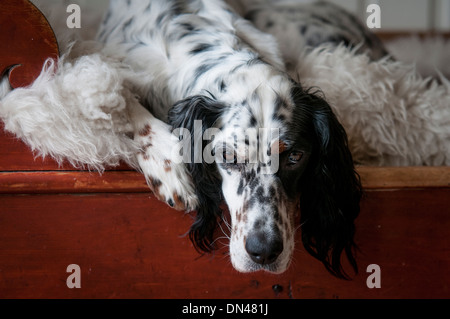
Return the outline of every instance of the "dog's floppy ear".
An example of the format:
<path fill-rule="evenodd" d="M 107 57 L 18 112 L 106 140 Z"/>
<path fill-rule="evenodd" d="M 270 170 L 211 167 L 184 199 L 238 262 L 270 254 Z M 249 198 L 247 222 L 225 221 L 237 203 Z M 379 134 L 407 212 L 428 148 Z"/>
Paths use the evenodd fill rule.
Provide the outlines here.
<path fill-rule="evenodd" d="M 346 132 L 333 113 L 327 102 L 316 93 L 305 92 L 299 86 L 294 89 L 293 95 L 296 106 L 294 117 L 305 118 L 305 113 L 309 115 L 309 131 L 313 131 L 312 138 L 313 148 L 309 164 L 302 178 L 300 187 L 301 191 L 300 205 L 301 209 L 302 239 L 305 249 L 312 255 L 321 261 L 332 274 L 338 277 L 347 279 L 348 277 L 341 264 L 341 253 L 345 253 L 353 269 L 357 274 L 357 266 L 353 253 L 356 246 L 353 239 L 355 231 L 354 221 L 359 213 L 360 208 L 359 204 L 362 193 L 362 189 L 359 176 L 355 170 L 348 144 Z"/>
<path fill-rule="evenodd" d="M 174 129 L 179 128 L 187 129 L 190 133 L 191 139 L 191 148 L 190 161 L 186 164 L 193 180 L 198 198 L 198 206 L 196 209 L 196 216 L 188 234 L 196 249 L 200 251 L 209 252 L 214 248 L 212 245 L 214 233 L 219 221 L 222 217 L 222 212 L 220 208 L 220 204 L 222 200 L 221 183 L 221 179 L 215 163 L 210 164 L 203 161 L 202 153 L 206 143 L 202 138 L 204 131 L 209 128 L 213 127 L 216 122 L 224 110 L 224 106 L 213 99 L 202 95 L 198 95 L 177 102 L 171 109 L 168 116 L 169 123 Z M 201 132 L 196 132 L 198 125 L 196 121 L 201 121 Z M 199 153 L 201 157 L 201 162 L 197 161 Z M 202 149 L 196 149 L 199 145 Z"/>

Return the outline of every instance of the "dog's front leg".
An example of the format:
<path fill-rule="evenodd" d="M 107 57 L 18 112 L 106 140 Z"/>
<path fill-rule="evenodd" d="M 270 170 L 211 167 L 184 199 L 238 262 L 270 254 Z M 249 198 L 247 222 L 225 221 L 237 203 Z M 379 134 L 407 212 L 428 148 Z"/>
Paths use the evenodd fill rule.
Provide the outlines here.
<path fill-rule="evenodd" d="M 171 127 L 167 124 L 156 118 L 135 99 L 128 106 L 129 115 L 134 129 L 134 140 L 138 143 L 140 150 L 137 156 L 140 167 L 145 177 L 150 188 L 158 199 L 165 202 L 170 206 L 178 210 L 190 211 L 195 209 L 197 205 L 197 199 L 191 177 L 186 168 L 185 164 L 179 161 L 174 159 L 179 139 L 171 133 Z"/>

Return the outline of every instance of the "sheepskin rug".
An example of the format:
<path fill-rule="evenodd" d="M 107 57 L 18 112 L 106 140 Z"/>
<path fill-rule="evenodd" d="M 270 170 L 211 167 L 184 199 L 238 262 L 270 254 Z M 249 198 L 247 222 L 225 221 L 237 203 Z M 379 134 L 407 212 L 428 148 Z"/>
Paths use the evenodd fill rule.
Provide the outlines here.
<path fill-rule="evenodd" d="M 328 101 L 347 132 L 351 151 L 356 162 L 365 165 L 397 166 L 418 165 L 450 165 L 450 82 L 440 73 L 438 79 L 431 77 L 425 78 L 416 71 L 415 65 L 392 61 L 387 59 L 372 63 L 366 55 L 356 55 L 342 46 L 334 50 L 325 50 L 318 48 L 312 52 L 301 56 L 293 76 L 305 86 L 317 86 L 323 91 Z"/>
<path fill-rule="evenodd" d="M 321 47 L 309 52 L 299 52 L 299 62 L 289 73 L 305 87 L 314 86 L 320 88 L 348 133 L 350 147 L 357 164 L 384 166 L 429 165 L 450 165 L 450 81 L 446 79 L 450 72 L 449 68 L 442 56 L 450 54 L 450 43 L 443 39 L 427 39 L 409 38 L 386 44 L 394 58 L 374 62 L 364 55 L 358 55 L 343 47 L 333 48 Z M 39 77 L 30 87 L 11 90 L 7 82 L 3 80 L 0 86 L 0 119 L 4 122 L 5 128 L 27 143 L 37 155 L 54 157 L 60 164 L 65 159 L 76 167 L 84 167 L 101 171 L 122 161 L 137 169 L 135 154 L 139 151 L 132 137 L 133 128 L 128 116 L 127 107 L 138 100 L 127 86 L 125 79 L 130 71 L 120 60 L 109 55 L 109 49 L 93 41 L 100 13 L 90 12 L 80 32 L 68 32 L 60 13 L 65 11 L 64 1 L 60 8 L 39 6 L 46 15 L 55 30 L 63 56 L 57 61 L 48 61 Z M 407 52 L 415 52 L 415 57 Z"/>

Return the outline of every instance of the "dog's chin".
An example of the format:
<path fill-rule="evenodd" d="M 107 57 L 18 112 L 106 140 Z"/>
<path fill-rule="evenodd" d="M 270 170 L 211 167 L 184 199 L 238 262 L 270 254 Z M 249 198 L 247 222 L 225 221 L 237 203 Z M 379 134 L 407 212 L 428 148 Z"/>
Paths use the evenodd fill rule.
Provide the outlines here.
<path fill-rule="evenodd" d="M 284 273 L 288 268 L 290 263 L 289 261 L 285 262 L 278 260 L 273 263 L 264 265 L 259 264 L 254 262 L 249 258 L 245 258 L 245 260 L 239 262 L 231 260 L 233 267 L 239 272 L 244 273 L 248 273 L 260 271 L 267 272 L 272 274 L 276 274 L 276 275 Z"/>
<path fill-rule="evenodd" d="M 245 250 L 244 246 L 243 241 L 235 238 L 232 233 L 229 249 L 230 247 L 230 258 L 233 268 L 239 272 L 244 273 L 249 273 L 254 272 L 261 271 L 273 274 L 281 274 L 285 272 L 289 267 L 292 258 L 293 252 L 293 246 L 284 244 L 285 248 L 282 252 L 274 262 L 269 264 L 260 264 L 253 261 L 250 257 Z"/>

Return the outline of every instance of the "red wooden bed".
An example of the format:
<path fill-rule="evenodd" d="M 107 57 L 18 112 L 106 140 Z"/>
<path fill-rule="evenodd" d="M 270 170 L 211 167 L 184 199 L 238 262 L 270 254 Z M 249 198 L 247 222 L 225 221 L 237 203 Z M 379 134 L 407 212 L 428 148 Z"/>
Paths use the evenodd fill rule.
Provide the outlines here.
<path fill-rule="evenodd" d="M 302 247 L 299 233 L 293 263 L 287 272 L 281 275 L 262 273 L 240 274 L 233 269 L 227 255 L 226 242 L 214 255 L 200 256 L 185 235 L 192 221 L 190 216 L 173 210 L 157 200 L 150 192 L 142 175 L 124 166 L 106 171 L 103 175 L 93 172 L 76 170 L 68 165 L 60 167 L 50 159 L 35 158 L 23 143 L 4 131 L 0 121 L 0 298 L 450 298 L 450 246 L 449 241 L 450 219 L 450 167 L 358 167 L 366 193 L 362 203 L 362 210 L 357 222 L 356 241 L 360 249 L 357 259 L 360 271 L 351 281 L 345 281 L 332 277 L 319 262 L 306 253 Z M 68 277 L 67 266 L 71 264 L 78 264 L 81 270 L 81 288 L 69 289 L 65 281 Z M 365 270 L 372 264 L 380 265 L 381 274 L 381 288 L 369 288 L 366 282 L 371 273 Z M 44 41 L 43 58 L 57 54 L 56 40 L 47 34 Z M 0 67 L 8 52 L 0 52 Z M 31 80 L 37 71 L 30 70 L 27 74 Z M 15 1 L 25 6 L 30 5 L 25 1 Z M 6 10 L 0 10 L 3 20 Z M 2 19 L 2 37 L 5 24 Z M 6 9 L 3 1 L 0 9 Z"/>

